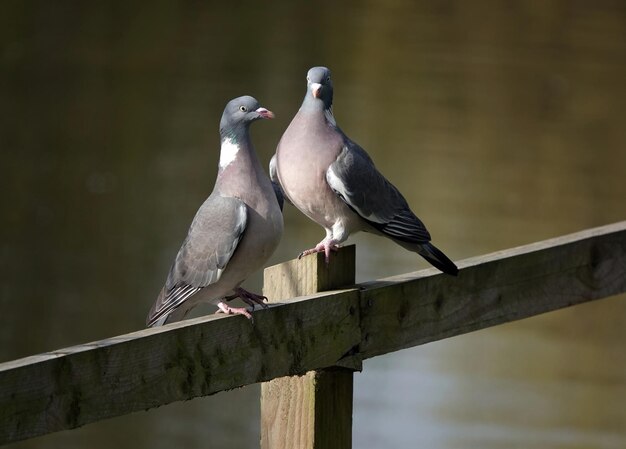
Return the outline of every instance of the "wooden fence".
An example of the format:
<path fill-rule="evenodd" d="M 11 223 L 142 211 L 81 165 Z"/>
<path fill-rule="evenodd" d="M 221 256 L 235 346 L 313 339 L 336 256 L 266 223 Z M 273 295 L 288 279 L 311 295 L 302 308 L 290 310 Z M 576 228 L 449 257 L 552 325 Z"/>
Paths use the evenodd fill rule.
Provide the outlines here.
<path fill-rule="evenodd" d="M 354 286 L 355 256 L 354 247 L 346 247 L 333 256 L 328 267 L 318 254 L 265 269 L 265 292 L 273 304 L 267 309 L 254 312 L 254 323 L 242 317 L 209 316 L 137 332 L 0 364 L 0 443 L 4 444 L 178 401 L 207 395 L 262 381 L 261 447 L 265 449 L 296 448 L 347 448 L 351 446 L 352 372 L 361 369 L 363 359 L 621 293 L 626 291 L 626 221 L 462 261 L 457 279 L 431 269 Z"/>

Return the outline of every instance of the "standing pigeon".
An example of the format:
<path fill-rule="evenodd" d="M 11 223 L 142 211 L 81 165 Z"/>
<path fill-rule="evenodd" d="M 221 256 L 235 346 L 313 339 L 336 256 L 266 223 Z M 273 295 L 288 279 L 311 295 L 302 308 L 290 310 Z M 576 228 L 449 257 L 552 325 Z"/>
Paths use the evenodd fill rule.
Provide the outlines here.
<path fill-rule="evenodd" d="M 165 284 L 147 318 L 147 326 L 156 326 L 182 319 L 196 305 L 201 302 L 217 303 L 219 310 L 228 314 L 239 314 L 252 318 L 247 309 L 227 306 L 226 301 L 238 297 L 254 308 L 255 303 L 265 306 L 263 302 L 264 297 L 245 290 L 239 286 L 251 273 L 263 266 L 278 245 L 283 229 L 283 218 L 272 184 L 260 165 L 249 136 L 249 125 L 256 120 L 274 118 L 272 112 L 260 106 L 257 100 L 247 95 L 230 101 L 226 106 L 220 122 L 221 148 L 218 173 L 213 192 L 199 209 L 171 268 Z"/>
<path fill-rule="evenodd" d="M 332 111 L 333 87 L 330 70 L 322 66 L 309 69 L 307 76 L 307 91 L 302 105 L 280 140 L 275 155 L 270 163 L 270 172 L 281 186 L 286 198 L 308 217 L 325 228 L 326 236 L 318 245 L 301 253 L 301 256 L 324 251 L 328 263 L 330 251 L 334 250 L 354 232 L 363 231 L 370 232 L 387 237 L 410 251 L 416 252 L 441 271 L 456 276 L 459 270 L 454 263 L 430 242 L 431 237 L 424 225 L 411 210 L 404 196 L 376 168 L 371 158 L 362 148 L 347 137 L 337 125 Z"/>

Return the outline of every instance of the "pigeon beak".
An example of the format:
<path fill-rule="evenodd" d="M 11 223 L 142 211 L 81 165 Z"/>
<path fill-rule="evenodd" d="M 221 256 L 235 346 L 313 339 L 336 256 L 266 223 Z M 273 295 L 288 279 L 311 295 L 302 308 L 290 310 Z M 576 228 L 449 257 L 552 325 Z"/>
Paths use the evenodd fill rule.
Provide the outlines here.
<path fill-rule="evenodd" d="M 274 113 L 267 109 L 262 107 L 260 107 L 255 111 L 261 118 L 268 119 L 273 119 L 274 117 Z"/>
<path fill-rule="evenodd" d="M 314 98 L 320 98 L 321 94 L 322 86 L 320 83 L 311 83 L 311 91 Z"/>

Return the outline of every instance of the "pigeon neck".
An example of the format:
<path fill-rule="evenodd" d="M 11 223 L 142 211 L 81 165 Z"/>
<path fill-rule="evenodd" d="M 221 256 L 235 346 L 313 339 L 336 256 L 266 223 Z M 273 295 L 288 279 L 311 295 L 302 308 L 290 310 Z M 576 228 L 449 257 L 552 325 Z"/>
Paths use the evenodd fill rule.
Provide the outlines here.
<path fill-rule="evenodd" d="M 221 195 L 228 196 L 233 196 L 241 198 L 242 190 L 258 192 L 261 188 L 262 178 L 267 177 L 264 173 L 250 139 L 249 134 L 244 135 L 230 134 L 222 137 L 218 172 L 216 180 L 215 188 Z"/>
<path fill-rule="evenodd" d="M 305 112 L 317 112 L 321 111 L 332 110 L 332 99 L 326 99 L 314 98 L 311 94 L 307 92 L 300 109 Z"/>
<path fill-rule="evenodd" d="M 249 123 L 241 123 L 234 126 L 220 127 L 220 134 L 222 142 L 227 139 L 232 141 L 236 143 L 244 143 L 248 139 Z"/>
<path fill-rule="evenodd" d="M 328 101 L 328 102 L 313 97 L 307 94 L 301 106 L 300 111 L 306 113 L 318 113 L 323 114 L 327 122 L 334 127 L 336 127 L 336 122 L 333 114 L 332 107 L 332 102 Z"/>
<path fill-rule="evenodd" d="M 225 172 L 243 172 L 247 173 L 254 172 L 261 170 L 260 164 L 252 145 L 248 131 L 246 126 L 245 132 L 221 132 L 221 145 L 218 172 L 218 177 Z"/>

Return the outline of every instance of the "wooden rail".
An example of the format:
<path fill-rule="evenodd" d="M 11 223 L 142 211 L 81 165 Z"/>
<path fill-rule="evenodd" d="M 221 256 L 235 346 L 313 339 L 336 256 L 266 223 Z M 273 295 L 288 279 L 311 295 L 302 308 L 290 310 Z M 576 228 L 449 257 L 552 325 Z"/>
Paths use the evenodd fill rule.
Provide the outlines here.
<path fill-rule="evenodd" d="M 626 292 L 626 221 L 565 236 L 462 261 L 458 278 L 442 275 L 431 269 L 332 291 L 282 300 L 268 309 L 255 312 L 254 324 L 242 317 L 208 316 L 0 364 L 0 443 L 4 444 L 194 397 L 208 395 L 245 385 L 332 367 L 360 368 L 363 359 L 593 300 Z M 282 264 L 284 285 L 295 285 L 303 279 L 299 272 L 306 263 L 320 267 L 320 257 L 313 254 L 309 259 Z M 324 273 L 318 273 L 315 280 L 324 279 Z M 331 259 L 330 270 L 338 268 Z"/>

